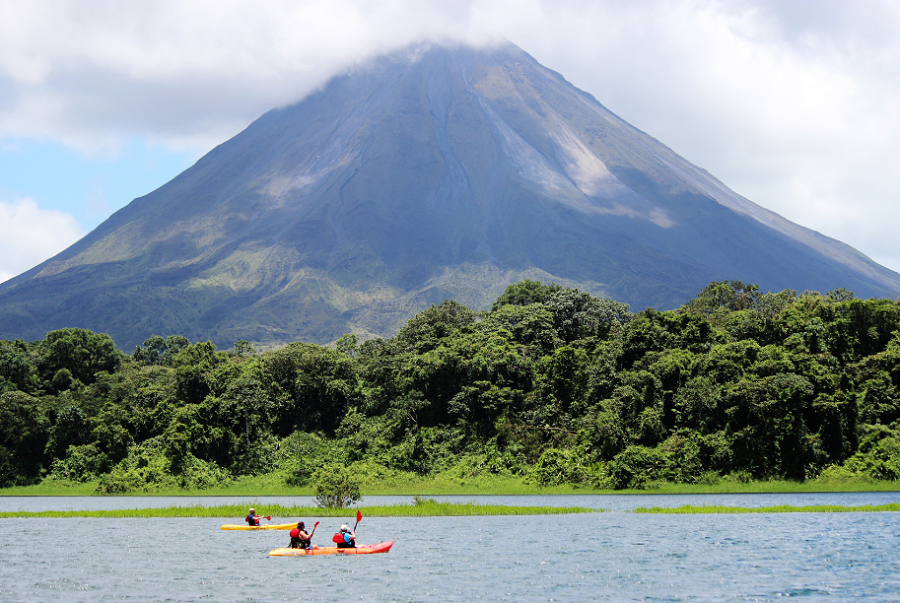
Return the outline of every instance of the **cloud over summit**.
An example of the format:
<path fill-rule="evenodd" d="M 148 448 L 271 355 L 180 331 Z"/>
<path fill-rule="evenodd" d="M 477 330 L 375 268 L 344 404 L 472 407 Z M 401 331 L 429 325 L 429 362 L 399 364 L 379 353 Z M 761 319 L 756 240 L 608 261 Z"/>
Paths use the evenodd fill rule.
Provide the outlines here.
<path fill-rule="evenodd" d="M 231 136 L 268 109 L 297 101 L 334 75 L 371 56 L 426 39 L 481 42 L 505 36 L 640 129 L 646 131 L 750 199 L 789 218 L 849 243 L 896 270 L 900 265 L 891 225 L 900 218 L 894 198 L 900 183 L 895 167 L 900 155 L 900 7 L 891 0 L 711 1 L 665 0 L 650 2 L 562 0 L 472 0 L 457 2 L 318 0 L 302 2 L 184 2 L 125 3 L 110 1 L 0 2 L 0 139 L 54 139 L 89 153 L 115 154 L 129 136 L 199 155 Z"/>

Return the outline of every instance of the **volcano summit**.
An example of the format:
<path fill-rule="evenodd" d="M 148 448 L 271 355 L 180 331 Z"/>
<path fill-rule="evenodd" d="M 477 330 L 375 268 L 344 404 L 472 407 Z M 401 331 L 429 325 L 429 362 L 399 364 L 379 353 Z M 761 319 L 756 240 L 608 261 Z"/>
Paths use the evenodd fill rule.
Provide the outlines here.
<path fill-rule="evenodd" d="M 572 286 L 629 303 L 633 309 L 678 307 L 711 281 L 732 279 L 759 284 L 763 290 L 848 288 L 861 296 L 897 296 L 900 277 L 844 244 L 797 225 L 746 200 L 645 133 L 634 128 L 512 44 L 483 48 L 426 44 L 379 58 L 336 78 L 295 105 L 270 111 L 164 186 L 130 203 L 76 244 L 42 264 L 0 286 L 0 338 L 40 339 L 50 330 L 72 325 L 109 333 L 124 350 L 155 334 L 179 334 L 228 346 L 239 338 L 269 345 L 298 340 L 328 342 L 346 333 L 389 335 L 418 310 L 449 297 L 476 308 L 487 308 L 509 283 L 528 278 Z"/>

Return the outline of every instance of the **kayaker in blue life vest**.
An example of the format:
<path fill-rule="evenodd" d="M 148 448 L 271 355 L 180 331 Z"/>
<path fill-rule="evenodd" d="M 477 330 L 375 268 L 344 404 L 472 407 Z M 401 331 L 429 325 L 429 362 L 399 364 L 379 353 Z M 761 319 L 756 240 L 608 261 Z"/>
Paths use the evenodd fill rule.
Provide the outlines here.
<path fill-rule="evenodd" d="M 250 508 L 247 516 L 245 519 L 249 526 L 260 526 L 260 521 L 263 517 L 257 516 L 254 508 Z"/>
<path fill-rule="evenodd" d="M 311 540 L 312 535 L 307 533 L 305 530 L 305 526 L 304 522 L 300 521 L 295 528 L 290 531 L 290 548 L 305 549 L 312 549 Z"/>
<path fill-rule="evenodd" d="M 355 532 L 350 530 L 348 526 L 345 524 L 341 526 L 339 534 L 334 537 L 338 548 L 356 548 L 355 537 Z"/>

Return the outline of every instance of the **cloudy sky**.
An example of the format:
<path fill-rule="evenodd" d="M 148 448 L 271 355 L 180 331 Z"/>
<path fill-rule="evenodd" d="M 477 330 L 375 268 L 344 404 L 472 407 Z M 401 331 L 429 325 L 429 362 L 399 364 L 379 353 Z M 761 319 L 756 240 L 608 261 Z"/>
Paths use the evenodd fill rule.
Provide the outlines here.
<path fill-rule="evenodd" d="M 900 1 L 886 0 L 547 0 L 390 0 L 200 1 L 0 0 L 0 282 L 23 272 L 71 244 L 131 200 L 158 187 L 270 108 L 296 101 L 335 74 L 370 56 L 425 39 L 482 42 L 505 37 L 614 111 L 751 200 L 790 219 L 848 243 L 889 268 L 900 272 L 900 202 Z"/>

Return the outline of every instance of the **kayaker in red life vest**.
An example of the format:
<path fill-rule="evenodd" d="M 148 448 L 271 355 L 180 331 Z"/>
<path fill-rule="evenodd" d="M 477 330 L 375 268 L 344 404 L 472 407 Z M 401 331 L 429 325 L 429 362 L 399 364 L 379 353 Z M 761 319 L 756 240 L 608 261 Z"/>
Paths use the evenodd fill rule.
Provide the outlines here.
<path fill-rule="evenodd" d="M 311 537 L 313 536 L 305 531 L 305 526 L 304 522 L 300 521 L 295 528 L 290 531 L 290 548 L 305 549 L 313 548 L 311 544 Z"/>
<path fill-rule="evenodd" d="M 249 526 L 259 526 L 260 524 L 261 517 L 256 515 L 254 508 L 250 508 L 249 513 L 245 519 Z"/>
<path fill-rule="evenodd" d="M 335 540 L 339 540 L 336 543 L 338 548 L 356 548 L 355 537 L 355 532 L 350 530 L 348 526 L 345 524 L 340 527 L 340 533 L 336 536 Z"/>

